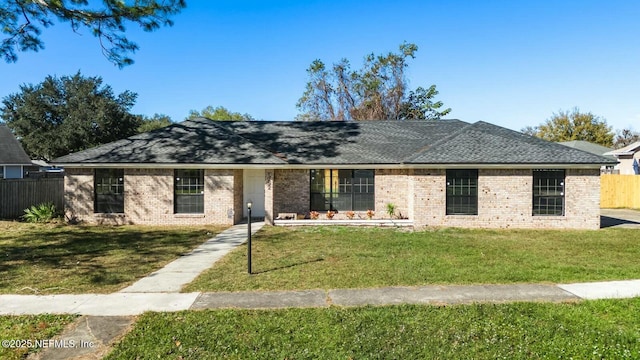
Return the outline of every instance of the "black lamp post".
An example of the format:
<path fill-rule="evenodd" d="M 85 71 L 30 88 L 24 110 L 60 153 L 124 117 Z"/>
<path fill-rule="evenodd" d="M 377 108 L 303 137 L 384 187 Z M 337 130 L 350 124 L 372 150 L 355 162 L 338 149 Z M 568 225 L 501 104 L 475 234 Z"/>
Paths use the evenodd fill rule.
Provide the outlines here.
<path fill-rule="evenodd" d="M 248 273 L 252 275 L 252 269 L 251 238 L 251 219 L 252 203 L 250 199 L 247 203 L 248 215 L 248 248 L 247 252 L 248 266 Z"/>

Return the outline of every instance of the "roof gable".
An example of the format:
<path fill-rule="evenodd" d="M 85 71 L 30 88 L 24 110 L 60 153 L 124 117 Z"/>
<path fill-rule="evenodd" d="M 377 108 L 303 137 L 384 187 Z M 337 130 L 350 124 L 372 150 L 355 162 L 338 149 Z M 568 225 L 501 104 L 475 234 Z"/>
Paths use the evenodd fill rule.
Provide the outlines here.
<path fill-rule="evenodd" d="M 0 124 L 0 165 L 31 165 L 31 160 L 22 147 L 19 141 L 15 137 L 11 131 L 6 125 Z"/>
<path fill-rule="evenodd" d="M 622 148 L 607 152 L 605 155 L 611 155 L 615 156 L 622 155 L 632 155 L 640 149 L 640 141 L 638 141 L 626 146 Z"/>

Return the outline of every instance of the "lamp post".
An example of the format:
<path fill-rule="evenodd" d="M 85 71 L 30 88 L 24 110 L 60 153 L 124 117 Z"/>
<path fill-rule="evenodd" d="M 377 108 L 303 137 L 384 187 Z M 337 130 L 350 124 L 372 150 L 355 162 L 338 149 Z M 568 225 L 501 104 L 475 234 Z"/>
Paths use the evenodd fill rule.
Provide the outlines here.
<path fill-rule="evenodd" d="M 251 238 L 251 220 L 252 202 L 250 199 L 247 203 L 248 215 L 248 247 L 247 251 L 248 267 L 248 273 L 252 275 L 252 269 Z"/>

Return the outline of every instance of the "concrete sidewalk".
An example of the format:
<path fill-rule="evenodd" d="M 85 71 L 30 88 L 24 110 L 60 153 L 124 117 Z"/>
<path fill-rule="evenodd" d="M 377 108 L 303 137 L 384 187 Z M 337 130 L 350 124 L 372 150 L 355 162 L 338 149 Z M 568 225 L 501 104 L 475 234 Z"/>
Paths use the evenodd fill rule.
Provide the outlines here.
<path fill-rule="evenodd" d="M 118 293 L 102 295 L 96 294 L 64 295 L 0 295 L 0 315 L 42 314 L 46 313 L 61 314 L 74 314 L 100 316 L 126 316 L 142 314 L 147 311 L 169 312 L 194 309 L 242 308 L 261 309 L 297 307 L 312 307 L 417 304 L 438 304 L 497 303 L 533 301 L 558 302 L 590 299 L 632 298 L 640 296 L 640 280 L 549 285 L 539 284 L 487 285 L 464 285 L 374 288 L 370 289 L 352 289 L 285 291 L 218 292 L 214 293 Z"/>

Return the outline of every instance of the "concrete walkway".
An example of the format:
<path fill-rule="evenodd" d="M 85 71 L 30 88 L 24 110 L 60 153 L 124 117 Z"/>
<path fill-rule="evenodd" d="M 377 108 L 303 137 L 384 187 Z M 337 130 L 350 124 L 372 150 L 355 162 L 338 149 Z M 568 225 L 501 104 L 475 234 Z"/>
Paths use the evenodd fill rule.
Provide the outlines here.
<path fill-rule="evenodd" d="M 167 265 L 163 268 L 138 281 L 130 286 L 120 291 L 120 293 L 155 293 L 180 292 L 183 286 L 193 281 L 200 273 L 209 268 L 217 261 L 224 256 L 231 250 L 237 246 L 247 241 L 247 224 L 238 224 L 222 232 L 213 238 L 209 240 L 191 252 L 181 257 Z M 252 235 L 264 226 L 264 222 L 252 223 Z"/>
<path fill-rule="evenodd" d="M 631 209 L 601 209 L 601 228 L 607 228 L 611 227 L 622 228 L 627 228 L 640 229 L 640 211 Z"/>

